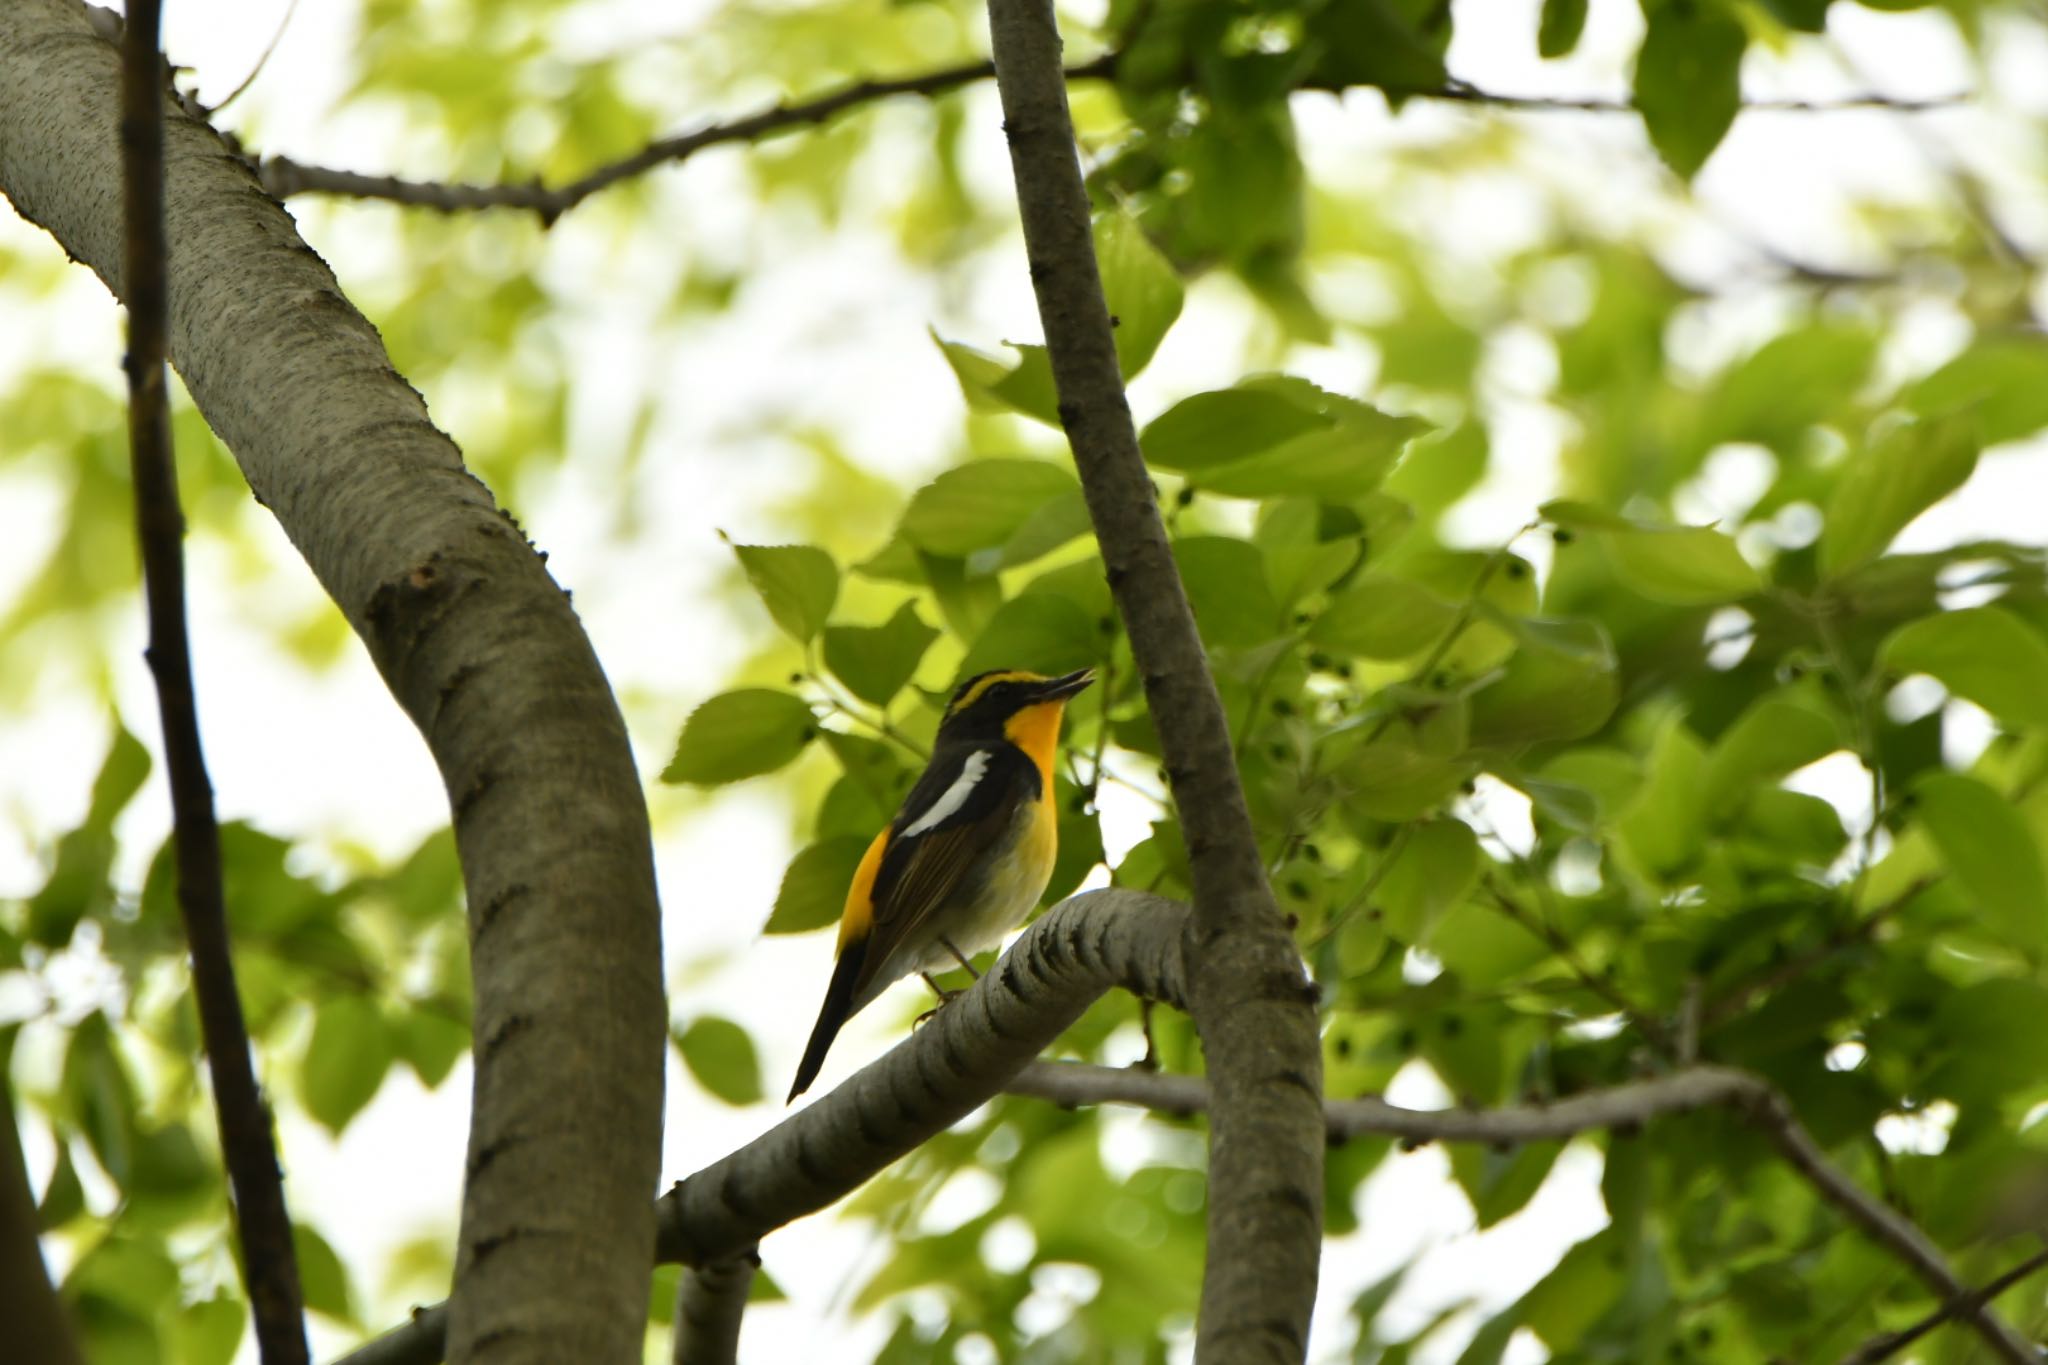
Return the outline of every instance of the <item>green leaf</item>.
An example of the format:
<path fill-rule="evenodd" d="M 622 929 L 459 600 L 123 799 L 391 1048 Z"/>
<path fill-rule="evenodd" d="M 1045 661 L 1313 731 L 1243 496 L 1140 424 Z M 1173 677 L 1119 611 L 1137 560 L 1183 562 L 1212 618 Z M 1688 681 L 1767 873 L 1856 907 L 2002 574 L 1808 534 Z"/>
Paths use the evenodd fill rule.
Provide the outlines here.
<path fill-rule="evenodd" d="M 105 1014 L 95 1011 L 74 1027 L 62 1067 L 61 1092 L 69 1118 L 83 1133 L 101 1167 L 118 1184 L 125 1184 L 131 1176 L 136 1127 L 136 1098 L 132 1081 L 116 1046 Z"/>
<path fill-rule="evenodd" d="M 887 621 L 877 626 L 827 626 L 823 635 L 823 658 L 826 668 L 860 699 L 885 708 L 910 680 L 930 645 L 938 638 L 939 632 L 922 621 L 913 604 L 905 601 Z"/>
<path fill-rule="evenodd" d="M 1426 753 L 1391 734 L 1359 750 L 1341 765 L 1337 774 L 1346 787 L 1349 804 L 1371 818 L 1394 821 L 1413 820 L 1433 810 L 1458 791 L 1477 766 L 1469 760 Z"/>
<path fill-rule="evenodd" d="M 1931 416 L 1968 411 L 1980 424 L 1982 443 L 1993 446 L 2029 435 L 2048 425 L 2048 386 L 2039 381 L 2048 363 L 2048 341 L 2033 332 L 1981 335 L 1953 359 L 1907 391 L 1907 400 L 1914 412 Z"/>
<path fill-rule="evenodd" d="M 405 1061 L 428 1089 L 436 1088 L 451 1072 L 455 1064 L 471 1045 L 470 1029 L 465 1022 L 431 1008 L 426 1002 L 418 1002 L 402 1012 L 391 1023 L 395 1055 Z"/>
<path fill-rule="evenodd" d="M 170 1325 L 170 1343 L 174 1365 L 230 1365 L 243 1335 L 247 1307 L 238 1300 L 219 1293 L 191 1303 L 181 1309 Z"/>
<path fill-rule="evenodd" d="M 1566 56 L 1574 50 L 1583 31 L 1589 9 L 1588 0 L 1543 0 L 1539 23 L 1537 44 L 1539 55 L 1546 60 Z"/>
<path fill-rule="evenodd" d="M 1452 1174 L 1472 1204 L 1478 1228 L 1489 1228 L 1522 1209 L 1537 1192 L 1562 1150 L 1561 1142 L 1535 1142 L 1503 1151 L 1490 1146 L 1463 1144 L 1450 1149 Z"/>
<path fill-rule="evenodd" d="M 1713 0 L 1669 0 L 1647 8 L 1647 32 L 1638 54 L 1633 84 L 1634 100 L 1658 155 L 1682 178 L 1690 180 L 1716 148 L 1732 124 L 1740 104 L 1739 69 L 1748 38 L 1742 24 Z"/>
<path fill-rule="evenodd" d="M 1315 76 L 1338 86 L 1375 85 L 1394 93 L 1439 87 L 1448 79 L 1442 56 L 1450 37 L 1450 12 L 1446 7 L 1405 5 L 1397 0 L 1348 0 L 1341 4 L 1316 6 L 1308 11 L 1308 35 L 1313 48 L 1321 51 Z"/>
<path fill-rule="evenodd" d="M 1529 1291 L 1521 1301 L 1524 1322 L 1555 1352 L 1570 1351 L 1617 1299 L 1625 1286 L 1628 1255 L 1617 1231 L 1610 1227 L 1573 1246 L 1552 1270 Z"/>
<path fill-rule="evenodd" d="M 347 1271 L 331 1245 L 310 1225 L 295 1222 L 293 1229 L 294 1247 L 305 1305 L 309 1309 L 350 1325 L 356 1325 L 352 1293 Z"/>
<path fill-rule="evenodd" d="M 1093 227 L 1094 242 L 1107 305 L 1115 327 L 1115 343 L 1122 375 L 1128 381 L 1143 370 L 1183 308 L 1183 283 L 1166 258 L 1152 245 L 1132 218 L 1118 211 L 1097 215 Z"/>
<path fill-rule="evenodd" d="M 1732 601 L 1759 592 L 1765 585 L 1755 568 L 1748 563 L 1730 536 L 1711 528 L 1644 525 L 1582 503 L 1555 500 L 1539 509 L 1545 519 L 1560 527 L 1578 531 L 1598 542 L 1609 556 L 1622 584 L 1653 600 L 1678 605 L 1707 605 Z"/>
<path fill-rule="evenodd" d="M 917 553 L 923 580 L 930 585 L 944 620 L 956 635 L 970 638 L 980 632 L 1003 601 L 1001 585 L 994 572 L 970 571 L 968 561 L 962 558 L 934 555 L 919 549 Z"/>
<path fill-rule="evenodd" d="M 1078 488 L 1070 493 L 1056 497 L 1040 505 L 1014 532 L 998 553 L 985 550 L 976 552 L 969 566 L 978 571 L 1017 567 L 1031 562 L 1093 531 L 1085 498 Z"/>
<path fill-rule="evenodd" d="M 757 1057 L 752 1039 L 744 1028 L 728 1019 L 702 1015 L 675 1036 L 676 1045 L 693 1077 L 711 1094 L 729 1104 L 739 1106 L 757 1102 L 764 1097 Z"/>
<path fill-rule="evenodd" d="M 839 580 L 838 570 L 830 555 L 816 547 L 799 545 L 766 546 L 732 545 L 746 575 L 779 627 L 800 643 L 809 643 L 824 625 L 836 600 Z"/>
<path fill-rule="evenodd" d="M 56 1148 L 56 1159 L 37 1206 L 37 1222 L 40 1231 L 47 1232 L 57 1229 L 85 1211 L 84 1194 L 67 1142 L 59 1142 Z"/>
<path fill-rule="evenodd" d="M 2003 941 L 2036 960 L 2048 945 L 2048 880 L 2040 852 L 2021 813 L 2002 795 L 1976 778 L 1942 771 L 1923 778 L 1913 789 L 1914 809 L 1949 869 L 1990 921 L 1989 927 Z"/>
<path fill-rule="evenodd" d="M 1202 491 L 1246 498 L 1300 495 L 1340 502 L 1356 499 L 1375 489 L 1395 463 L 1408 441 L 1431 428 L 1427 422 L 1415 417 L 1390 415 L 1361 404 L 1333 425 L 1296 436 L 1251 456 L 1207 466 L 1191 478 Z"/>
<path fill-rule="evenodd" d="M 1444 912 L 1464 898 L 1480 875 L 1480 852 L 1474 832 L 1461 820 L 1444 818 L 1424 821 L 1412 826 L 1381 880 L 1374 900 L 1382 911 L 1385 930 L 1405 944 L 1421 943 Z"/>
<path fill-rule="evenodd" d="M 962 677 L 997 668 L 1024 668 L 1052 676 L 1094 664 L 1100 655 L 1099 638 L 1093 621 L 1081 607 L 1069 598 L 1049 593 L 1023 593 L 999 607 L 967 653 L 959 669 Z"/>
<path fill-rule="evenodd" d="M 930 334 L 953 371 L 971 410 L 980 413 L 1018 413 L 1055 426 L 1059 425 L 1056 398 L 1047 354 L 1043 346 L 1011 345 L 1021 358 L 1015 364 L 972 346 L 943 339 L 934 331 Z"/>
<path fill-rule="evenodd" d="M 1717 813 L 1731 808 L 1755 783 L 1772 782 L 1843 747 L 1843 737 L 1838 720 L 1802 694 L 1788 688 L 1784 693 L 1763 698 L 1749 708 L 1718 738 L 1705 769 L 1703 798 L 1707 811 Z"/>
<path fill-rule="evenodd" d="M 94 781 L 87 815 L 79 827 L 60 837 L 50 877 L 28 902 L 27 938 L 48 949 L 67 945 L 79 920 L 110 910 L 115 896 L 110 880 L 114 852 L 113 823 L 139 790 L 152 766 L 150 756 L 141 743 L 117 723 L 107 754 Z"/>
<path fill-rule="evenodd" d="M 1673 715 L 1666 721 L 1653 742 L 1644 765 L 1645 781 L 1617 824 L 1621 840 L 1648 875 L 1662 877 L 1678 870 L 1696 855 L 1700 847 L 1704 801 L 1705 749 L 1679 716 Z"/>
<path fill-rule="evenodd" d="M 1974 418 L 1967 414 L 1896 426 L 1878 438 L 1869 449 L 1851 459 L 1840 471 L 1827 510 L 1819 547 L 1819 564 L 1824 575 L 1837 578 L 1875 559 L 1914 518 L 1963 484 L 1974 470 L 1981 447 Z"/>
<path fill-rule="evenodd" d="M 393 1059 L 393 1040 L 382 1014 L 374 1002 L 355 996 L 329 997 L 317 1006 L 312 1035 L 300 1067 L 300 1097 L 310 1116 L 338 1136 L 354 1116 L 376 1095 Z"/>
<path fill-rule="evenodd" d="M 1994 605 L 1947 611 L 1912 621 L 1892 633 L 1881 645 L 1877 656 L 1880 667 L 1901 674 L 1924 673 L 1940 681 L 1951 693 L 1976 703 L 2013 728 L 2048 725 L 2048 641 L 2026 621 L 2001 607 Z"/>
<path fill-rule="evenodd" d="M 973 461 L 946 471 L 914 494 L 900 524 L 903 535 L 916 547 L 937 556 L 966 557 L 978 550 L 1003 547 L 1044 503 L 1076 492 L 1079 484 L 1069 471 L 1046 461 L 996 458 Z"/>
<path fill-rule="evenodd" d="M 818 731 L 808 704 L 792 694 L 769 689 L 749 688 L 715 696 L 698 707 L 686 721 L 673 758 L 660 777 L 664 783 L 715 786 L 774 771 L 796 758 Z"/>
<path fill-rule="evenodd" d="M 1140 439 L 1147 462 L 1156 467 L 1198 476 L 1211 467 L 1226 465 L 1294 438 L 1329 426 L 1327 421 L 1288 394 L 1263 387 L 1242 384 L 1234 388 L 1196 394 L 1173 405 L 1144 428 Z"/>
<path fill-rule="evenodd" d="M 841 915 L 853 876 L 870 840 L 860 835 L 839 835 L 810 844 L 796 854 L 786 870 L 764 932 L 770 934 L 802 933 L 835 923 Z"/>
<path fill-rule="evenodd" d="M 1512 621 L 1511 625 L 1522 643 L 1507 661 L 1501 676 L 1471 694 L 1470 742 L 1476 746 L 1508 746 L 1581 738 L 1599 730 L 1613 713 L 1620 695 L 1616 660 L 1604 629 L 1590 622 Z"/>
<path fill-rule="evenodd" d="M 1175 540 L 1172 550 L 1203 640 L 1214 646 L 1245 648 L 1273 640 L 1283 632 L 1282 612 L 1273 594 L 1258 546 L 1229 536 L 1189 536 Z"/>
<path fill-rule="evenodd" d="M 1364 574 L 1331 600 L 1307 631 L 1309 641 L 1328 650 L 1382 660 L 1406 659 L 1425 651 L 1439 641 L 1458 616 L 1458 608 L 1415 582 L 1386 575 Z"/>

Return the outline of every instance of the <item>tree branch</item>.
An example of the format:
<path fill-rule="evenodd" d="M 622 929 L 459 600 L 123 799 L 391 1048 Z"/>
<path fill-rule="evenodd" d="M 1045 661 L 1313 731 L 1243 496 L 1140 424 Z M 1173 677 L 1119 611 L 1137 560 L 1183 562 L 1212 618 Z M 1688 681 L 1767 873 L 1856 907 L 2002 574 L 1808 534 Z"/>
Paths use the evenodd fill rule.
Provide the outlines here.
<path fill-rule="evenodd" d="M 449 1351 L 464 1360 L 486 1343 L 497 1361 L 640 1362 L 654 1237 L 650 1193 L 658 1184 L 666 1036 L 658 915 L 645 801 L 616 701 L 565 595 L 395 370 L 377 335 L 233 149 L 185 109 L 167 110 L 165 154 L 171 354 L 199 408 L 358 634 L 398 700 L 425 736 L 448 792 L 467 891 L 476 1000 L 475 1090 Z M 0 6 L 0 189 L 124 298 L 114 53 L 77 0 L 8 0 Z"/>
<path fill-rule="evenodd" d="M 1217 1094 L 1211 1131 L 1207 1231 L 1211 1249 L 1259 1247 L 1258 1255 L 1214 1254 L 1206 1257 L 1196 1345 L 1197 1361 L 1303 1359 L 1319 1270 L 1324 1150 L 1316 993 L 1272 896 L 1243 794 L 1227 722 L 1158 511 L 1125 395 L 1092 240 L 1090 208 L 1079 165 L 1051 0 L 990 0 L 991 42 L 1033 284 L 1059 401 L 1058 413 L 1072 448 L 1108 580 L 1133 651 L 1188 847 L 1194 895 L 1188 950 L 1188 1000 Z"/>
<path fill-rule="evenodd" d="M 1745 1112 L 1759 1125 L 1789 1164 L 1802 1174 L 1822 1196 L 1898 1258 L 1978 1333 L 1997 1358 L 2015 1365 L 2040 1365 L 2041 1354 L 1981 1301 L 1972 1302 L 1969 1291 L 1920 1229 L 1884 1202 L 1866 1193 L 1829 1159 L 1796 1118 L 1783 1096 L 1769 1089 L 1745 1107 Z"/>
<path fill-rule="evenodd" d="M 842 112 L 897 95 L 934 96 L 993 76 L 993 62 L 981 61 L 940 68 L 919 75 L 854 82 L 824 95 L 793 104 L 780 103 L 751 115 L 656 141 L 632 155 L 607 164 L 566 185 L 550 189 L 539 182 L 486 185 L 404 179 L 312 165 L 282 155 L 258 158 L 256 168 L 264 187 L 279 198 L 312 193 L 385 201 L 448 212 L 509 208 L 536 212 L 545 227 L 599 191 L 658 167 L 682 162 L 710 146 L 757 141 L 789 129 L 820 124 Z M 1587 97 L 1526 96 L 1489 92 L 1454 80 L 1440 86 L 1382 89 L 1388 97 L 1480 105 L 1520 112 L 1637 113 L 1629 101 Z M 1968 103 L 1968 95 L 1918 101 L 1866 94 L 1831 101 L 1759 100 L 1742 105 L 1744 111 L 1822 113 L 1866 108 L 1919 113 Z M 1068 80 L 1113 78 L 1123 53 L 1115 51 L 1064 69 Z M 1332 93 L 1342 93 L 1343 87 L 1314 87 Z"/>
<path fill-rule="evenodd" d="M 700 1267 L 685 1267 L 679 1283 L 673 1323 L 672 1365 L 735 1365 L 742 1322 L 749 1292 L 760 1263 L 758 1254 L 751 1251 Z"/>
<path fill-rule="evenodd" d="M 1981 1307 L 2021 1281 L 2048 1265 L 2048 1250 L 2043 1250 L 2025 1259 L 1961 1299 L 1945 1303 L 1915 1322 L 1896 1331 L 1877 1334 L 1843 1357 L 1838 1365 L 1872 1365 L 1889 1358 L 1966 1309 Z"/>
<path fill-rule="evenodd" d="M 659 166 L 683 162 L 701 150 L 719 145 L 760 140 L 784 130 L 818 124 L 845 110 L 901 94 L 936 95 L 992 76 L 993 64 L 982 60 L 904 78 L 859 81 L 827 94 L 794 104 L 777 104 L 752 115 L 657 141 L 632 155 L 606 165 L 566 185 L 551 190 L 541 184 L 463 185 L 374 176 L 303 164 L 282 156 L 261 158 L 257 170 L 265 188 L 280 198 L 311 192 L 384 200 L 448 212 L 501 207 L 534 211 L 545 226 L 599 191 Z M 1115 57 L 1106 56 L 1068 70 L 1070 80 L 1111 75 Z"/>
<path fill-rule="evenodd" d="M 10 1082 L 12 1030 L 0 1038 L 0 1304 L 6 1305 L 8 1345 L 22 1360 L 47 1365 L 86 1365 L 66 1307 L 52 1285 L 41 1249 L 39 1212 L 21 1148 L 14 1096 Z"/>
<path fill-rule="evenodd" d="M 1435 1141 L 1510 1144 L 1564 1139 L 1593 1130 L 1637 1127 L 1664 1114 L 1752 1103 L 1767 1089 L 1755 1077 L 1732 1069 L 1702 1066 L 1657 1078 L 1595 1091 L 1543 1105 L 1481 1110 L 1465 1109 L 1415 1110 L 1372 1097 L 1324 1102 L 1326 1133 L 1333 1143 L 1366 1136 L 1388 1136 L 1416 1145 Z M 1044 1099 L 1065 1107 L 1119 1102 L 1184 1116 L 1209 1109 L 1209 1087 L 1201 1077 L 1065 1062 L 1037 1062 L 1025 1068 L 1004 1088 L 1006 1093 Z"/>
<path fill-rule="evenodd" d="M 1169 1004 L 1185 999 L 1183 944 L 1188 911 L 1174 902 L 1134 890 L 1109 888 L 1073 896 L 1034 921 L 997 964 L 908 1039 L 751 1143 L 681 1181 L 657 1202 L 659 1260 L 703 1266 L 746 1254 L 774 1229 L 827 1206 L 985 1103 L 1114 985 Z M 337 1365 L 428 1365 L 440 1359 L 441 1306 L 416 1311 L 410 1323 L 344 1357 Z"/>
<path fill-rule="evenodd" d="M 299 1365 L 309 1359 L 295 1251 L 269 1111 L 257 1087 L 229 946 L 217 819 L 198 724 L 186 618 L 183 531 L 166 389 L 167 325 L 163 64 L 158 47 L 160 0 L 133 0 L 123 32 L 120 134 L 125 227 L 122 273 L 127 287 L 131 465 L 149 628 L 145 657 L 155 680 L 173 811 L 177 900 L 190 950 L 193 986 L 259 1351 L 264 1365 Z"/>
<path fill-rule="evenodd" d="M 1938 1250 L 1915 1225 L 1855 1184 L 1813 1141 L 1778 1090 L 1752 1074 L 1724 1067 L 1696 1066 L 1668 1076 L 1574 1096 L 1548 1105 L 1486 1110 L 1415 1111 L 1372 1098 L 1324 1103 L 1325 1122 L 1332 1142 L 1373 1134 L 1415 1143 L 1445 1141 L 1502 1144 L 1565 1139 L 1590 1130 L 1638 1127 L 1661 1115 L 1712 1107 L 1729 1107 L 1755 1124 L 1817 1192 L 1942 1296 L 1943 1308 L 1906 1331 L 1873 1339 L 1862 1351 L 1884 1344 L 1879 1355 L 1850 1357 L 1849 1361 L 1881 1359 L 1950 1317 L 1965 1319 L 2003 1360 L 2039 1365 L 2040 1354 L 1986 1307 L 1987 1301 L 2048 1260 L 2047 1252 L 1974 1292 L 1959 1281 Z M 1210 1108 L 1209 1088 L 1200 1078 L 1072 1063 L 1039 1063 L 1026 1067 L 1005 1088 L 1007 1093 L 1043 1098 L 1067 1107 L 1114 1101 L 1187 1116 Z"/>

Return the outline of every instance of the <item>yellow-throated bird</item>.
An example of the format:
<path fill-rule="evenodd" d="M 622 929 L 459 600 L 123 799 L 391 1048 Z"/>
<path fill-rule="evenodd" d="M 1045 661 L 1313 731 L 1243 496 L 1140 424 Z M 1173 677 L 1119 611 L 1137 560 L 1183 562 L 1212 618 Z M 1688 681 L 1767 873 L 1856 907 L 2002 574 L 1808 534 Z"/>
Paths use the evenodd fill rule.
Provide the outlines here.
<path fill-rule="evenodd" d="M 833 977 L 788 1098 L 792 1101 L 814 1081 L 834 1038 L 846 1021 L 904 975 L 950 965 L 993 945 L 1034 910 L 1050 879 L 1056 852 L 1053 763 L 1064 704 L 1094 680 L 1091 668 L 1054 678 L 1019 670 L 986 671 L 957 688 L 938 729 L 931 760 L 890 825 L 874 838 L 856 869 L 843 910 Z"/>

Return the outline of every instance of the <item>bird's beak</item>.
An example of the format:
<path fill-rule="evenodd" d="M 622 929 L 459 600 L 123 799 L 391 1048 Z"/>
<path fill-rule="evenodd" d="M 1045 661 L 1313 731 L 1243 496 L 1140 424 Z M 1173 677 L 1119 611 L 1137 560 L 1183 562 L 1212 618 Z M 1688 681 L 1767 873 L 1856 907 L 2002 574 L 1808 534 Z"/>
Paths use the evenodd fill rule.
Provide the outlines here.
<path fill-rule="evenodd" d="M 1090 686 L 1095 678 L 1094 668 L 1084 668 L 1074 672 L 1047 680 L 1040 688 L 1038 702 L 1064 701 Z"/>

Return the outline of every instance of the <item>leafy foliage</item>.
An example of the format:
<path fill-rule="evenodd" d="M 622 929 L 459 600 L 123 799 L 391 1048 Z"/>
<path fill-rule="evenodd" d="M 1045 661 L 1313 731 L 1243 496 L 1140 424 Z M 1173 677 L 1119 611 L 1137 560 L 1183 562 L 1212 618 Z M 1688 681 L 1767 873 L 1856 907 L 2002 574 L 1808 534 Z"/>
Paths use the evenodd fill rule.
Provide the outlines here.
<path fill-rule="evenodd" d="M 1117 53 L 1111 80 L 1075 83 L 1101 268 L 1160 504 L 1230 720 L 1261 848 L 1322 995 L 1331 1094 L 1433 1079 L 1457 1102 L 1488 1105 L 1574 1094 L 1679 1064 L 1677 1044 L 1765 1076 L 1850 1176 L 1912 1216 L 1973 1282 L 2018 1259 L 2043 1168 L 2043 952 L 2048 950 L 2048 587 L 2040 543 L 1942 539 L 1908 529 L 2048 427 L 2047 355 L 1991 189 L 1969 180 L 1949 202 L 1842 204 L 1883 259 L 1871 277 L 1697 268 L 1665 231 L 1737 127 L 1744 67 L 1873 4 L 1651 0 L 1615 78 L 1646 138 L 1643 214 L 1622 218 L 1524 122 L 1410 116 L 1446 85 L 1458 6 L 1119 0 L 1070 50 Z M 815 241 L 858 240 L 940 284 L 917 302 L 965 413 L 940 466 L 888 465 L 803 360 L 774 355 L 777 402 L 714 439 L 792 461 L 775 495 L 712 571 L 750 648 L 721 690 L 665 678 L 621 688 L 637 737 L 673 751 L 656 808 L 674 821 L 733 783 L 789 807 L 796 847 L 757 922 L 776 946 L 834 923 L 854 864 L 919 770 L 949 685 L 983 666 L 1102 670 L 1065 724 L 1055 896 L 1092 879 L 1188 895 L 1187 854 L 1059 423 L 1047 354 L 1027 339 L 994 128 L 969 94 L 865 111 L 731 156 L 715 194 L 664 197 L 664 172 L 607 191 L 546 234 L 528 217 L 307 207 L 305 223 L 505 506 L 541 508 L 564 482 L 610 489 L 605 535 L 709 539 L 661 470 L 701 390 L 596 380 L 565 320 L 607 288 L 633 296 L 651 354 L 715 328 L 772 277 Z M 135 714 L 117 720 L 84 800 L 37 837 L 35 883 L 0 901 L 0 970 L 48 993 L 81 963 L 104 963 L 109 989 L 24 1027 L 23 1110 L 51 1139 L 38 1205 L 95 1360 L 225 1361 L 242 1331 L 165 855 L 134 832 L 150 765 Z M 1558 1361 L 1831 1359 L 1939 1305 L 1729 1117 L 1704 1113 L 1595 1137 L 1606 1224 L 1476 1312 L 1418 1301 L 1401 1270 L 1346 1297 L 1359 1360 L 1500 1359 L 1525 1329 Z M 878 1359 L 1161 1360 L 1188 1330 L 1203 1245 L 1200 1122 L 1115 1120 L 1006 1099 L 930 1143 L 848 1202 L 882 1239 L 851 1294 L 889 1333 Z M 406 174 L 558 183 L 733 102 L 974 59 L 982 41 L 978 6 L 860 1 L 729 8 L 711 40 L 591 53 L 570 41 L 576 5 L 367 3 L 349 106 L 408 128 Z M 281 1102 L 345 1137 L 397 1072 L 438 1086 L 468 1050 L 466 950 L 454 840 L 436 834 L 390 862 L 259 821 L 224 830 L 241 984 L 266 1080 Z M 0 471 L 56 490 L 0 624 L 0 706 L 31 715 L 43 670 L 111 703 L 109 615 L 131 595 L 120 412 L 107 380 L 48 364 L 11 374 L 0 397 Z M 680 979 L 674 1041 L 697 1103 L 761 1103 L 796 1016 L 693 1001 L 698 961 Z M 227 547 L 234 582 L 278 576 L 226 456 L 184 408 L 178 434 L 197 542 Z M 1570 1148 L 1453 1149 L 1446 1168 L 1483 1229 L 1526 1210 Z M 309 1301 L 329 1321 L 368 1330 L 395 1308 L 310 1225 L 300 1233 Z M 350 648 L 339 612 L 251 600 L 258 628 L 311 670 Z M 1331 1151 L 1326 1210 L 1333 1235 L 1375 1237 L 1358 1194 L 1393 1150 L 1370 1140 Z M 1608 39 L 1584 0 L 1546 0 L 1520 44 L 1558 61 Z M 1125 1062 L 1140 1046 L 1135 1004 L 1104 1000 L 1060 1044 L 1065 1056 Z M 2015 5 L 1954 5 L 1920 15 L 1983 56 L 1992 33 L 2040 25 Z M 1346 126 L 1392 127 L 1363 163 L 1317 145 L 1342 90 Z M 1187 1021 L 1158 1012 L 1152 1038 L 1169 1069 L 1200 1069 Z M 6 251 L 0 286 L 33 297 L 60 268 Z M 760 231 L 735 234 L 676 207 L 691 198 L 740 205 Z M 2039 1294 L 2023 1284 L 1995 1306 L 2038 1330 Z M 1924 1358 L 1967 1359 L 1968 1339 L 1945 1328 Z M 958 302 L 983 292 L 1005 300 L 1000 322 Z"/>

